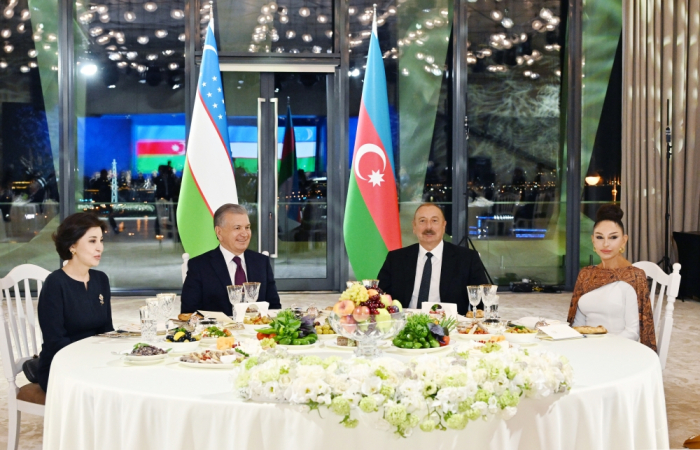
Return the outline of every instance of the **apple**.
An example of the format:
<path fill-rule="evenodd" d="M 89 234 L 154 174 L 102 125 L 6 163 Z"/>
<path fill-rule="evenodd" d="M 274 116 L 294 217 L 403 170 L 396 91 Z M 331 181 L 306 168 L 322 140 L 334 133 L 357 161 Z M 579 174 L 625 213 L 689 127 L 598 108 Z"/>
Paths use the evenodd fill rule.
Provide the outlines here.
<path fill-rule="evenodd" d="M 397 307 L 399 312 L 403 311 L 401 310 L 403 309 L 401 304 L 400 301 L 394 299 L 392 303 L 392 305 Z"/>
<path fill-rule="evenodd" d="M 355 308 L 355 303 L 350 300 L 341 300 L 336 303 L 333 308 L 333 312 L 337 314 L 337 315 L 341 317 L 351 315 Z"/>
<path fill-rule="evenodd" d="M 366 306 L 357 306 L 354 310 L 352 314 L 354 319 L 358 322 L 360 322 L 364 321 L 368 319 L 370 315 L 370 311 L 368 307 Z"/>
<path fill-rule="evenodd" d="M 381 295 L 380 299 L 386 308 L 387 307 L 392 305 L 392 300 L 390 295 L 386 294 L 382 295 Z"/>
<path fill-rule="evenodd" d="M 379 309 L 377 315 L 375 316 L 376 320 L 377 326 L 381 331 L 385 332 L 389 330 L 391 326 L 391 322 L 390 321 L 392 318 L 389 312 L 385 309 Z"/>
<path fill-rule="evenodd" d="M 354 333 L 357 327 L 356 321 L 353 317 L 349 315 L 345 315 L 340 318 L 340 323 L 344 330 L 348 333 Z"/>

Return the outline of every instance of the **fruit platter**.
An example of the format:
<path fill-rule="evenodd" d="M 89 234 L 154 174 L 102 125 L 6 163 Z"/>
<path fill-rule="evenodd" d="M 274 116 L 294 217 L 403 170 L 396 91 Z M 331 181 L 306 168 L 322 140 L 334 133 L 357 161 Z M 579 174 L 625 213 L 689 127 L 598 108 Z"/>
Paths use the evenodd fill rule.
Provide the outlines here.
<path fill-rule="evenodd" d="M 450 345 L 450 333 L 456 328 L 456 319 L 444 317 L 438 319 L 426 314 L 416 314 L 407 318 L 406 325 L 391 342 L 395 348 L 405 350 L 411 353 L 427 353 L 438 351 L 442 348 Z"/>
<path fill-rule="evenodd" d="M 355 352 L 357 356 L 372 357 L 379 355 L 378 341 L 385 339 L 390 339 L 397 335 L 407 322 L 400 301 L 392 299 L 390 295 L 383 293 L 379 288 L 365 286 L 358 283 L 352 285 L 342 293 L 340 299 L 334 306 L 328 320 L 329 324 L 338 335 L 356 341 L 357 345 Z"/>
<path fill-rule="evenodd" d="M 298 319 L 291 309 L 287 309 L 278 313 L 267 328 L 257 329 L 257 340 L 272 339 L 279 345 L 286 346 L 306 346 L 315 344 L 318 338 L 316 330 L 314 327 L 314 317 L 306 315 Z"/>

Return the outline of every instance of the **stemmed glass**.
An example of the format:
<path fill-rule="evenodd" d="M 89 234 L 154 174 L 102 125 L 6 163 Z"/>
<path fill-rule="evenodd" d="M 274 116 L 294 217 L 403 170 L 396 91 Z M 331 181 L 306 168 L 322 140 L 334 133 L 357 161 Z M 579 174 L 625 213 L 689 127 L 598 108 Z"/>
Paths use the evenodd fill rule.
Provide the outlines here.
<path fill-rule="evenodd" d="M 244 301 L 246 303 L 256 303 L 259 295 L 260 283 L 258 282 L 244 282 L 243 286 L 245 294 Z"/>
<path fill-rule="evenodd" d="M 498 296 L 496 295 L 498 286 L 496 285 L 482 285 L 482 298 L 487 314 L 486 313 L 487 322 L 493 322 L 497 321 L 497 316 L 493 308 L 498 302 Z"/>
<path fill-rule="evenodd" d="M 473 286 L 467 286 L 469 302 L 472 306 L 473 317 L 473 321 L 476 322 L 477 317 L 476 310 L 477 305 L 479 304 L 481 300 L 483 295 L 483 291 L 482 286 L 475 285 Z"/>
<path fill-rule="evenodd" d="M 244 291 L 244 285 L 228 285 L 227 289 L 229 300 L 232 305 L 232 317 L 235 322 L 237 314 L 236 311 L 235 306 L 243 301 Z"/>

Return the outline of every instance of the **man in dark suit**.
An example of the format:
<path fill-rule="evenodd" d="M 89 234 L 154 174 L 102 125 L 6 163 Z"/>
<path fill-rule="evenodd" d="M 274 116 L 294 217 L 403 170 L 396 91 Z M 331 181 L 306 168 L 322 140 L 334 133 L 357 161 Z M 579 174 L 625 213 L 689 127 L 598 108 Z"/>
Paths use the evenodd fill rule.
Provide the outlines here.
<path fill-rule="evenodd" d="M 187 273 L 182 292 L 181 313 L 190 313 L 198 310 L 222 312 L 232 316 L 232 306 L 228 298 L 227 285 L 240 285 L 245 281 L 261 283 L 258 300 L 269 302 L 270 309 L 280 309 L 281 305 L 275 282 L 274 276 L 268 256 L 247 249 L 251 238 L 250 222 L 245 207 L 233 204 L 225 204 L 216 211 L 214 217 L 215 232 L 220 243 L 219 247 L 189 260 Z"/>
<path fill-rule="evenodd" d="M 414 215 L 413 231 L 420 243 L 389 252 L 378 276 L 380 288 L 402 304 L 406 308 L 420 308 L 423 302 L 456 303 L 459 314 L 466 314 L 469 308 L 469 303 L 466 285 L 489 284 L 478 252 L 443 241 L 446 223 L 442 210 L 436 204 L 424 203 L 418 207 Z M 483 304 L 478 307 L 483 309 Z"/>

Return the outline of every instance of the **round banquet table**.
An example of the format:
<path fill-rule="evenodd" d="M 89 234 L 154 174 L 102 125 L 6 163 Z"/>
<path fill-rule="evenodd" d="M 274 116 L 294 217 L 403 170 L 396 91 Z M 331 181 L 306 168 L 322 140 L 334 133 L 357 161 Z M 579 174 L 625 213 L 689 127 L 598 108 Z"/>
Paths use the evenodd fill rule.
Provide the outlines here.
<path fill-rule="evenodd" d="M 470 422 L 464 430 L 426 433 L 417 429 L 406 439 L 363 423 L 353 430 L 338 424 L 341 418 L 327 410 L 306 412 L 290 405 L 244 402 L 233 393 L 231 371 L 181 367 L 174 359 L 152 366 L 129 366 L 111 352 L 129 349 L 137 340 L 90 338 L 75 343 L 61 350 L 53 360 L 45 414 L 43 448 L 48 450 L 113 449 L 335 449 L 379 448 L 383 449 L 449 449 L 453 448 L 504 449 L 663 449 L 669 446 L 665 403 L 661 370 L 657 354 L 641 344 L 614 336 L 540 343 L 529 350 L 548 350 L 568 357 L 574 369 L 575 382 L 571 391 L 541 399 L 522 399 L 515 416 L 507 421 L 498 419 Z M 350 357 L 352 353 L 319 349 L 314 354 L 322 355 L 341 354 Z"/>

